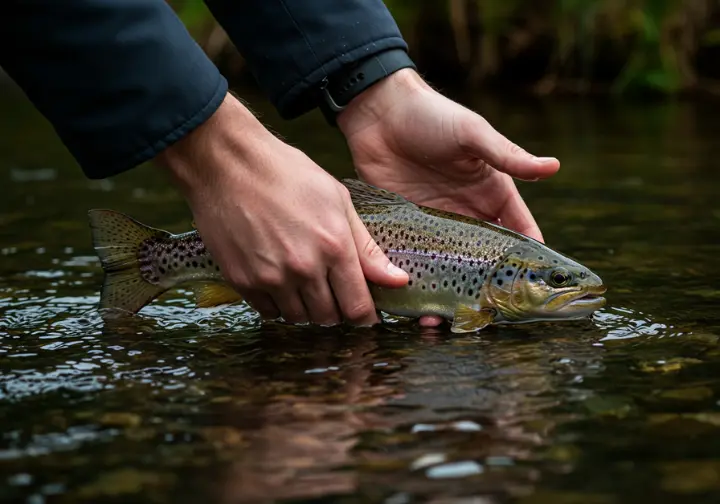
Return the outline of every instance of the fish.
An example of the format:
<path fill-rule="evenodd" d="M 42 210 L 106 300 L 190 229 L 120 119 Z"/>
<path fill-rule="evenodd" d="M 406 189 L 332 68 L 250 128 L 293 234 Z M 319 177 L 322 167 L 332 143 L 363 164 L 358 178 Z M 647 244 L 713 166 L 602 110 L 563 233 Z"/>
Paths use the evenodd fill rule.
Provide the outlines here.
<path fill-rule="evenodd" d="M 408 318 L 435 315 L 450 321 L 452 333 L 477 332 L 491 325 L 586 319 L 605 305 L 606 286 L 597 274 L 575 260 L 526 235 L 480 219 L 417 204 L 396 193 L 353 179 L 342 179 L 356 211 L 372 237 L 393 264 L 407 272 L 410 281 L 403 287 L 389 288 L 367 282 L 377 311 Z M 104 272 L 99 307 L 134 314 L 168 290 L 184 285 L 192 285 L 197 307 L 213 307 L 240 302 L 243 298 L 224 280 L 220 267 L 208 251 L 197 230 L 176 234 L 150 227 L 121 212 L 104 209 L 93 209 L 88 212 L 93 245 Z"/>

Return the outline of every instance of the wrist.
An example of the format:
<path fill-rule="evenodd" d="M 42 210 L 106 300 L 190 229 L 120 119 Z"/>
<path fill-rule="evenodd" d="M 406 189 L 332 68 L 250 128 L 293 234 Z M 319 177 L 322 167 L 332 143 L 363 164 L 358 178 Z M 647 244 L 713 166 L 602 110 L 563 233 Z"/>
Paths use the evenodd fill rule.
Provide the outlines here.
<path fill-rule="evenodd" d="M 396 105 L 416 93 L 430 90 L 430 87 L 414 69 L 406 68 L 397 71 L 365 90 L 349 102 L 344 110 L 340 112 L 337 118 L 338 127 L 346 137 L 350 136 L 353 132 L 379 120 Z"/>
<path fill-rule="evenodd" d="M 230 172 L 237 172 L 243 166 L 252 166 L 249 160 L 261 144 L 275 138 L 240 101 L 228 93 L 220 106 L 210 118 L 187 135 L 160 153 L 154 160 L 157 164 L 170 172 L 173 179 L 188 198 L 213 184 L 221 183 Z"/>
<path fill-rule="evenodd" d="M 389 48 L 342 67 L 323 79 L 319 89 L 319 107 L 329 124 L 337 126 L 337 116 L 355 97 L 402 69 L 409 68 L 415 69 L 415 64 L 403 48 Z"/>

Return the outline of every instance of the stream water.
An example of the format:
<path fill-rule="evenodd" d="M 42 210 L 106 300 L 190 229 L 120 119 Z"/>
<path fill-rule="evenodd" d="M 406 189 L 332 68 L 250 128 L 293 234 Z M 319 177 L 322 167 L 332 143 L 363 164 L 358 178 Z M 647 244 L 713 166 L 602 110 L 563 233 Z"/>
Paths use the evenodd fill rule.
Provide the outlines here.
<path fill-rule="evenodd" d="M 563 168 L 552 180 L 521 184 L 521 191 L 537 219 L 549 245 L 582 261 L 601 275 L 608 285 L 608 305 L 589 321 L 491 328 L 475 335 L 452 335 L 446 326 L 423 330 L 413 324 L 391 323 L 371 329 L 313 329 L 260 323 L 246 307 L 195 310 L 189 291 L 176 291 L 147 307 L 131 323 L 105 325 L 95 311 L 102 275 L 90 242 L 86 211 L 99 206 L 123 211 L 148 224 L 177 232 L 189 229 L 191 217 L 184 203 L 161 174 L 148 165 L 103 182 L 86 180 L 46 123 L 19 92 L 9 87 L 0 91 L 0 496 L 2 502 L 232 503 L 253 501 L 371 503 L 553 503 L 717 502 L 720 498 L 720 290 L 716 289 L 720 271 L 719 104 L 540 100 L 464 95 L 457 98 L 480 112 L 501 131 L 534 154 L 559 156 Z M 338 177 L 354 173 L 342 139 L 317 113 L 284 123 L 253 90 L 239 90 L 272 127 Z"/>

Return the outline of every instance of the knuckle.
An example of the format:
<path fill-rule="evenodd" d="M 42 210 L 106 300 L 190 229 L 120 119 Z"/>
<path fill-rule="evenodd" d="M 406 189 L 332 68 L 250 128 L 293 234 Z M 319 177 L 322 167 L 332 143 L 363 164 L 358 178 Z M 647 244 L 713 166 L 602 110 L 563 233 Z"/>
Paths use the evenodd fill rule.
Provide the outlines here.
<path fill-rule="evenodd" d="M 374 315 L 375 311 L 374 303 L 368 300 L 360 300 L 348 306 L 345 311 L 345 315 L 348 319 L 352 321 L 356 321 L 363 320 Z"/>
<path fill-rule="evenodd" d="M 351 197 L 349 189 L 344 185 L 339 183 L 338 185 L 338 189 L 340 196 L 341 200 L 342 200 L 346 203 L 350 202 L 351 201 Z"/>
<path fill-rule="evenodd" d="M 256 283 L 253 287 L 263 289 L 274 289 L 282 286 L 284 282 L 283 276 L 278 269 L 269 268 L 261 270 L 257 274 Z"/>
<path fill-rule="evenodd" d="M 324 234 L 320 238 L 320 245 L 325 255 L 333 259 L 343 258 L 346 250 L 346 244 L 343 239 L 343 234 L 339 232 L 335 233 L 329 232 Z"/>
<path fill-rule="evenodd" d="M 370 259 L 380 258 L 385 255 L 379 246 L 374 240 L 371 236 L 368 236 L 360 252 L 364 256 Z"/>
<path fill-rule="evenodd" d="M 474 127 L 474 121 L 469 120 L 467 117 L 456 119 L 454 133 L 455 139 L 459 147 L 464 150 L 471 148 L 473 144 L 472 139 Z"/>
<path fill-rule="evenodd" d="M 452 121 L 453 127 L 453 132 L 456 141 L 460 147 L 470 148 L 476 145 L 478 135 L 486 133 L 494 128 L 481 116 L 466 109 L 463 113 L 457 114 Z"/>
<path fill-rule="evenodd" d="M 289 257 L 287 266 L 290 272 L 295 276 L 305 279 L 309 279 L 313 277 L 316 269 L 315 266 L 315 261 L 304 255 L 296 254 Z"/>
<path fill-rule="evenodd" d="M 522 154 L 526 154 L 526 151 L 521 147 L 513 142 L 509 140 L 508 139 L 506 146 L 506 151 L 509 153 L 513 155 Z"/>

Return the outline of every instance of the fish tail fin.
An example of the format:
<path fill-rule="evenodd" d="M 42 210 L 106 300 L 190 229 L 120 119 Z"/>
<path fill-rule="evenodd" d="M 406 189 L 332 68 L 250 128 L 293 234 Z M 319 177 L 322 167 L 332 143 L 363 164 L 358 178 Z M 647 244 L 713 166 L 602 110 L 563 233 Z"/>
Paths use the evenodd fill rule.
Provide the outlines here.
<path fill-rule="evenodd" d="M 172 236 L 168 232 L 149 227 L 122 213 L 110 210 L 92 210 L 88 212 L 94 248 L 100 260 L 105 275 L 100 298 L 100 309 L 107 308 L 135 313 L 163 293 L 167 288 L 146 281 L 142 276 L 138 254 L 142 244 L 149 238 L 164 239 Z"/>

